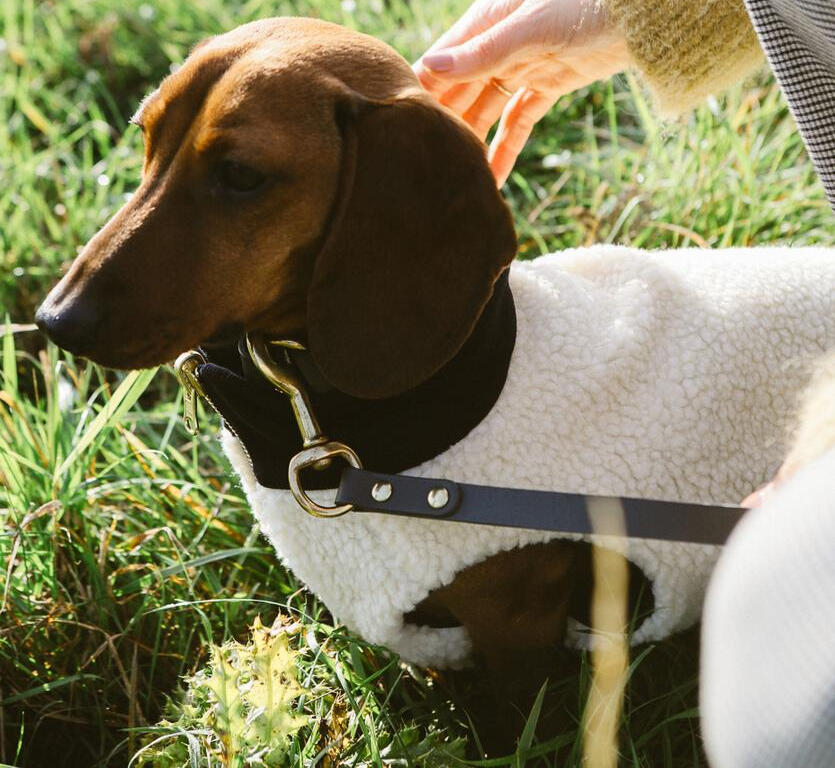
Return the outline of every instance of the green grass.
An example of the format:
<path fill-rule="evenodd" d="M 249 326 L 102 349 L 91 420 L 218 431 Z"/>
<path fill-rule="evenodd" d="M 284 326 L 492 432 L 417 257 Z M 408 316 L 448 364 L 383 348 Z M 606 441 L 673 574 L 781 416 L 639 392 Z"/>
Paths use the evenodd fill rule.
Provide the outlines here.
<path fill-rule="evenodd" d="M 288 765 L 451 765 L 479 743 L 468 714 L 472 701 L 483 693 L 475 673 L 447 675 L 411 668 L 335 626 L 325 610 L 278 563 L 260 536 L 210 430 L 192 440 L 178 422 L 178 393 L 170 371 L 125 378 L 62 355 L 33 333 L 3 334 L 0 397 L 0 763 L 22 766 L 124 766 L 137 749 L 160 732 L 152 729 L 181 676 L 192 674 L 210 659 L 209 644 L 248 637 L 248 627 L 259 613 L 268 625 L 279 613 L 290 626 L 308 724 L 290 739 Z M 24 324 L 56 276 L 137 184 L 141 159 L 139 131 L 126 123 L 139 100 L 199 39 L 249 20 L 278 13 L 318 15 L 384 38 L 413 60 L 464 8 L 460 0 L 337 3 L 250 0 L 60 1 L 0 0 L 0 315 Z M 636 82 L 622 78 L 564 99 L 540 126 L 505 191 L 517 222 L 522 257 L 600 240 L 649 247 L 832 243 L 835 225 L 780 94 L 765 78 L 701 108 L 676 125 L 658 122 Z M 624 766 L 702 766 L 696 706 L 697 638 L 694 632 L 635 654 L 621 730 Z M 589 682 L 586 658 L 567 660 L 550 682 L 539 720 L 556 724 L 543 742 L 529 729 L 516 754 L 484 765 L 579 765 L 581 708 Z"/>

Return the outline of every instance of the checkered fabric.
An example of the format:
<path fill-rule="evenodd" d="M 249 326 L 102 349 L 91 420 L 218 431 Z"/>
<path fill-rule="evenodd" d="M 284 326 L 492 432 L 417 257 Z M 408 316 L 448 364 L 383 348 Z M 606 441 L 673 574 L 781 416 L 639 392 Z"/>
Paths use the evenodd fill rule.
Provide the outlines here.
<path fill-rule="evenodd" d="M 751 18 L 771 66 L 784 93 L 816 169 L 823 183 L 830 204 L 835 208 L 835 0 L 745 0 Z"/>
<path fill-rule="evenodd" d="M 724 551 L 710 585 L 703 618 L 701 698 L 703 735 L 712 768 L 827 768 L 835 766 L 835 535 L 833 480 L 835 452 L 792 481 L 777 499 L 742 522 Z M 745 0 L 752 22 L 800 130 L 831 205 L 835 208 L 835 0 Z"/>

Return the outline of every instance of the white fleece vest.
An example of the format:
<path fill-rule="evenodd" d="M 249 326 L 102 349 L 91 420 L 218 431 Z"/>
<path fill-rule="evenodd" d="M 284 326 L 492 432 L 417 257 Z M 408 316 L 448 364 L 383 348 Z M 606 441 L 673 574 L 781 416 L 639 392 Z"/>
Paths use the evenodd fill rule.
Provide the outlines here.
<path fill-rule="evenodd" d="M 491 412 L 465 438 L 440 455 L 404 473 L 487 485 L 700 502 L 735 503 L 775 473 L 784 452 L 785 432 L 814 359 L 835 344 L 835 249 L 682 250 L 651 253 L 609 245 L 568 251 L 512 265 L 510 279 L 519 326 L 506 384 Z M 285 564 L 317 594 L 339 620 L 371 642 L 385 645 L 409 660 L 424 665 L 459 666 L 467 661 L 471 645 L 463 628 L 436 629 L 404 624 L 403 617 L 433 589 L 449 583 L 460 570 L 503 550 L 560 537 L 556 534 L 363 513 L 330 520 L 314 519 L 299 508 L 288 492 L 259 486 L 236 439 L 226 432 L 222 441 L 263 530 Z M 707 581 L 719 553 L 719 547 L 641 540 L 600 539 L 596 542 L 623 552 L 652 582 L 656 610 L 634 631 L 633 642 L 657 640 L 698 620 Z M 584 636 L 572 630 L 568 641 L 583 646 Z M 335 492 L 311 494 L 331 503 Z"/>

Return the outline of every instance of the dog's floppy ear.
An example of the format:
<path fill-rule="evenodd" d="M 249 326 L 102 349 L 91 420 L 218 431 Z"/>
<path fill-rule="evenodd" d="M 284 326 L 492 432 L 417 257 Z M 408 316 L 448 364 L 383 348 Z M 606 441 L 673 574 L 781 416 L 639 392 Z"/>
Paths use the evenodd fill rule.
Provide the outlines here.
<path fill-rule="evenodd" d="M 416 91 L 388 102 L 370 102 L 355 97 L 342 113 L 343 157 L 340 182 L 329 232 L 314 266 L 307 304 L 308 344 L 326 379 L 339 390 L 361 398 L 385 398 L 419 385 L 451 359 L 467 339 L 492 293 L 495 280 L 514 258 L 516 243 L 512 220 L 486 163 L 483 145 L 460 123 L 429 101 L 429 97 Z"/>

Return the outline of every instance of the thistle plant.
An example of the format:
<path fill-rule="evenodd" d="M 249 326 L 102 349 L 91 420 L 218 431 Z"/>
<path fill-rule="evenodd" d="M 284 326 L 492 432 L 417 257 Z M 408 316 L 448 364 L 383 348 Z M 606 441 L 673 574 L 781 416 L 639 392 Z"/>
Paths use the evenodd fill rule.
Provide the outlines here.
<path fill-rule="evenodd" d="M 169 702 L 168 715 L 152 732 L 151 741 L 134 756 L 133 765 L 161 768 L 245 768 L 252 766 L 274 767 L 284 765 L 291 737 L 308 721 L 294 710 L 296 700 L 306 691 L 297 681 L 295 663 L 297 653 L 290 648 L 284 617 L 279 616 L 272 628 L 264 627 L 258 617 L 253 624 L 250 643 L 242 644 L 234 640 L 212 648 L 210 665 L 185 680 L 186 687 L 179 702 Z"/>

